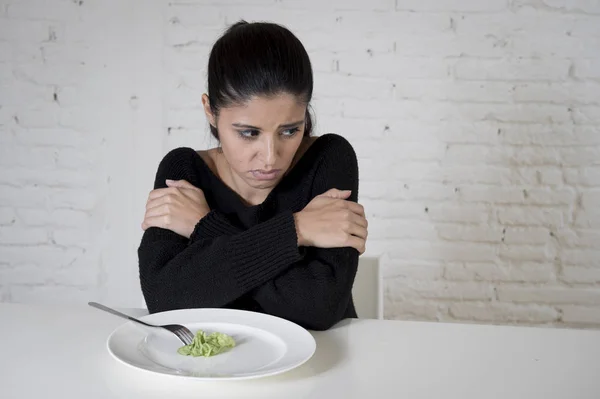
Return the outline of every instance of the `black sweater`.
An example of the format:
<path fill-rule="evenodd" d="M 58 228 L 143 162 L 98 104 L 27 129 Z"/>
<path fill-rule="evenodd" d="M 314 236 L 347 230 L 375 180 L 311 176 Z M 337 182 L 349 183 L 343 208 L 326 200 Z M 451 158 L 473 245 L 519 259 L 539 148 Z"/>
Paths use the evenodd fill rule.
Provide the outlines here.
<path fill-rule="evenodd" d="M 211 211 L 198 222 L 189 240 L 167 229 L 150 228 L 145 231 L 138 251 L 141 288 L 150 313 L 183 308 L 234 308 L 266 313 L 292 321 L 308 329 L 319 330 L 327 329 L 342 319 L 357 317 L 352 298 L 351 291 L 357 269 L 359 254 L 353 247 L 325 249 L 313 247 L 298 247 L 293 213 L 301 211 L 314 197 L 332 188 L 353 191 L 349 200 L 357 202 L 358 192 L 358 168 L 356 154 L 348 141 L 339 135 L 327 134 L 318 138 L 271 192 L 263 203 L 255 206 L 246 206 L 240 197 L 214 174 L 197 152 L 190 148 L 178 148 L 168 153 L 158 167 L 154 188 L 164 188 L 166 179 L 185 180 L 202 189 Z"/>

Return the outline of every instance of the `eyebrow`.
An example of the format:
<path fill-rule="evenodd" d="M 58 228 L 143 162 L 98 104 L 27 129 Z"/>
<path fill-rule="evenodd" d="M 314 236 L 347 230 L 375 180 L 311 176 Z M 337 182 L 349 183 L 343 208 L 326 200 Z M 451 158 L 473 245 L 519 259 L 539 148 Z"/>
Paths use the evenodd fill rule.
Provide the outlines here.
<path fill-rule="evenodd" d="M 294 122 L 280 125 L 279 125 L 278 129 L 286 128 L 290 128 L 295 127 L 304 123 L 304 120 Z M 233 123 L 232 126 L 239 128 L 244 128 L 248 129 L 261 130 L 261 128 L 255 126 L 244 124 L 237 123 Z"/>

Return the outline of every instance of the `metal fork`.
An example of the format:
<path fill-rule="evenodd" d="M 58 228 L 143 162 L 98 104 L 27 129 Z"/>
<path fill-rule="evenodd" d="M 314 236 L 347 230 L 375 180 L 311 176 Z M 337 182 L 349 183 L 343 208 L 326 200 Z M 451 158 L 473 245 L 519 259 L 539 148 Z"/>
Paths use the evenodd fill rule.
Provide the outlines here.
<path fill-rule="evenodd" d="M 122 313 L 118 311 L 98 303 L 94 302 L 88 302 L 88 305 L 115 315 L 129 320 L 143 325 L 148 327 L 161 328 L 165 329 L 176 335 L 185 345 L 191 344 L 194 338 L 194 335 L 189 329 L 182 325 L 175 324 L 165 325 L 155 325 L 149 324 L 135 318 Z"/>

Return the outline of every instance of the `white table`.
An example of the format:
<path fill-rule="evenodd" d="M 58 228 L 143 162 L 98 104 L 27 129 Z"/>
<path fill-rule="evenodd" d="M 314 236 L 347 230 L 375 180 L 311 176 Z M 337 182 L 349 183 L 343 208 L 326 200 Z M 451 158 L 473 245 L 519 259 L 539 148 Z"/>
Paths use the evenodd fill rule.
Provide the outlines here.
<path fill-rule="evenodd" d="M 318 348 L 313 358 L 302 366 L 283 375 L 257 380 L 229 382 L 204 382 L 146 373 L 118 363 L 107 353 L 106 340 L 113 329 L 126 321 L 87 306 L 64 307 L 0 304 L 0 398 L 128 398 L 197 398 L 201 397 L 246 398 L 423 398 L 466 399 L 470 398 L 535 399 L 596 399 L 600 398 L 600 331 L 490 326 L 417 322 L 365 320 L 344 321 L 328 332 L 314 332 Z"/>

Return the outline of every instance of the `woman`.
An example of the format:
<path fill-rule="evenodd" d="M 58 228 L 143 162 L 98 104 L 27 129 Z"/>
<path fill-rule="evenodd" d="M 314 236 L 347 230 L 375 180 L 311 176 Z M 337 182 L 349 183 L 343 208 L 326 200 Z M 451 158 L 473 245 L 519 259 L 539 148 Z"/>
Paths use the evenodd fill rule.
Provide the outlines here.
<path fill-rule="evenodd" d="M 145 231 L 138 251 L 141 287 L 150 313 L 181 308 L 226 307 L 267 313 L 284 318 L 310 329 L 325 330 L 344 318 L 357 317 L 351 293 L 359 256 L 365 249 L 367 222 L 362 206 L 357 203 L 358 185 L 358 169 L 356 156 L 350 144 L 339 135 L 329 134 L 316 138 L 311 137 L 312 123 L 308 108 L 313 93 L 313 77 L 309 57 L 299 40 L 287 29 L 271 23 L 249 23 L 242 21 L 230 27 L 215 44 L 209 57 L 208 74 L 208 94 L 201 97 L 212 135 L 221 143 L 218 148 L 197 152 L 189 148 L 178 148 L 168 153 L 159 165 L 153 190 L 149 195 L 142 227 Z"/>

